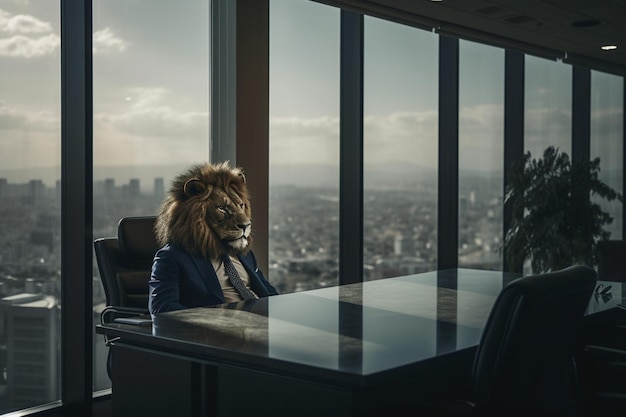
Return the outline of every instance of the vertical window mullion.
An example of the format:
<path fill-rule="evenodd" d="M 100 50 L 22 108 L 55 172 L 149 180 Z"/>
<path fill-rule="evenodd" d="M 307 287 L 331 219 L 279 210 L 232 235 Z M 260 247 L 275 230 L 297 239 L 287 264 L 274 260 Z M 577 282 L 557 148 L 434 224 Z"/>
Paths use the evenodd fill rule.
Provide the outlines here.
<path fill-rule="evenodd" d="M 588 161 L 590 158 L 590 128 L 591 82 L 591 70 L 574 65 L 573 69 L 572 86 L 573 90 L 572 97 L 572 161 Z"/>
<path fill-rule="evenodd" d="M 231 165 L 243 166 L 247 176 L 249 189 L 254 196 L 255 255 L 262 270 L 268 272 L 268 203 L 269 135 L 269 0 L 211 0 L 211 118 L 210 161 L 215 162 L 230 161 Z"/>
<path fill-rule="evenodd" d="M 503 192 L 508 182 L 509 170 L 513 163 L 523 157 L 524 151 L 524 67 L 524 54 L 520 52 L 507 50 L 505 53 L 505 88 L 504 133 L 504 177 Z M 512 217 L 512 205 L 510 202 L 504 205 L 503 224 L 503 233 L 506 233 L 510 226 Z M 512 269 L 519 272 L 522 270 L 522 265 L 518 265 L 514 268 L 510 268 L 508 264 L 506 251 L 503 254 L 503 270 L 508 271 Z"/>
<path fill-rule="evenodd" d="M 623 126 L 622 133 L 623 138 L 622 141 L 623 145 L 622 150 L 622 190 L 620 190 L 622 196 L 626 196 L 626 77 L 624 77 L 623 87 L 623 91 L 622 120 L 623 120 L 622 125 Z M 624 209 L 624 202 L 622 202 L 622 237 L 626 239 L 626 209 Z"/>
<path fill-rule="evenodd" d="M 458 126 L 459 90 L 458 86 L 459 74 L 459 39 L 440 35 L 439 72 L 439 156 L 438 190 L 437 265 L 438 270 L 454 268 L 458 267 L 458 186 L 459 156 Z"/>
<path fill-rule="evenodd" d="M 339 281 L 341 285 L 362 281 L 363 273 L 363 15 L 343 10 L 341 14 L 340 84 L 340 191 L 339 272 Z"/>
<path fill-rule="evenodd" d="M 74 0 L 61 0 L 61 119 L 61 269 L 62 273 L 61 294 L 62 299 L 61 322 L 61 393 L 63 402 L 77 415 L 91 416 L 92 378 L 92 255 L 93 251 L 92 224 L 93 211 L 92 194 L 93 183 L 92 164 L 92 1 Z"/>
<path fill-rule="evenodd" d="M 229 160 L 234 163 L 236 156 L 236 146 L 235 142 L 236 132 L 236 16 L 237 2 L 229 0 L 211 0 L 211 16 L 210 20 L 211 34 L 211 82 L 210 115 L 211 119 L 210 156 L 212 162 L 219 162 Z"/>
<path fill-rule="evenodd" d="M 235 161 L 237 165 L 243 167 L 247 174 L 247 182 L 251 193 L 254 197 L 254 229 L 255 239 L 262 244 L 256 244 L 254 250 L 257 261 L 262 271 L 269 271 L 268 264 L 269 147 L 269 0 L 237 0 L 236 23 L 236 69 L 235 73 L 236 151 Z"/>

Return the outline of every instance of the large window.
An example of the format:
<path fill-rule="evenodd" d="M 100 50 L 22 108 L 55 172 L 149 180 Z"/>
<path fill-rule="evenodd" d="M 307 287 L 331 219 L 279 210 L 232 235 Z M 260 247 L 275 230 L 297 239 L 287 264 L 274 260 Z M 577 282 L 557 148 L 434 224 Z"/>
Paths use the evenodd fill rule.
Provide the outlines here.
<path fill-rule="evenodd" d="M 437 269 L 437 195 L 438 145 L 438 37 L 428 32 L 366 16 L 364 32 L 364 236 L 365 281 Z"/>
<path fill-rule="evenodd" d="M 502 198 L 504 141 L 503 137 L 504 119 L 504 50 L 461 40 L 460 44 L 459 83 L 459 232 L 459 267 L 501 270 L 501 261 L 498 250 L 502 237 Z"/>
<path fill-rule="evenodd" d="M 530 151 L 533 158 L 540 158 L 547 147 L 553 146 L 571 157 L 571 131 L 572 119 L 571 115 L 572 103 L 572 66 L 527 55 L 525 59 L 525 100 L 524 131 L 525 151 Z"/>
<path fill-rule="evenodd" d="M 600 179 L 621 194 L 623 189 L 622 178 L 623 166 L 624 110 L 623 105 L 624 78 L 592 70 L 591 78 L 591 158 L 600 157 Z M 616 200 L 611 203 L 601 199 L 600 203 L 604 210 L 608 211 L 613 218 L 613 223 L 604 227 L 611 233 L 611 239 L 622 239 L 622 225 L 623 207 L 622 203 Z"/>
<path fill-rule="evenodd" d="M 0 0 L 0 138 L 0 227 L 3 243 L 0 247 L 0 371 L 0 414 L 60 400 L 60 280 L 61 255 L 60 234 L 60 31 L 59 1 L 33 0 L 26 2 Z"/>
<path fill-rule="evenodd" d="M 121 1 L 95 0 L 93 10 L 94 168 L 94 238 L 116 235 L 119 218 L 130 216 L 154 215 L 173 177 L 192 164 L 209 161 L 209 0 L 188 0 L 182 3 L 165 0 Z M 94 386 L 96 390 L 108 387 L 109 383 L 105 368 L 106 351 L 101 337 L 96 337 L 94 344 L 95 355 Z M 99 321 L 99 311 L 103 308 L 105 299 L 94 259 L 94 319 Z"/>
<path fill-rule="evenodd" d="M 269 237 L 268 246 L 270 280 L 280 293 L 304 290 L 338 284 L 339 176 L 339 9 L 301 0 L 271 0 L 270 5 L 270 100 Z"/>

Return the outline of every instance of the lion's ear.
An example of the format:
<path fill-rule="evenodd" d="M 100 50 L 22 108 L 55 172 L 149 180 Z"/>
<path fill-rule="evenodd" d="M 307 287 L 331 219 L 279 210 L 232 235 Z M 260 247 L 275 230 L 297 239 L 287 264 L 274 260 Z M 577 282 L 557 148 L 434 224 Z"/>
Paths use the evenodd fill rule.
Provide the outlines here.
<path fill-rule="evenodd" d="M 199 180 L 195 178 L 191 178 L 184 184 L 183 191 L 187 197 L 191 197 L 203 193 L 207 190 L 207 186 Z M 208 188 L 209 194 L 212 187 Z"/>
<path fill-rule="evenodd" d="M 241 180 L 243 184 L 246 184 L 247 182 L 246 178 L 243 172 L 244 171 L 240 171 L 239 170 L 238 175 Z"/>

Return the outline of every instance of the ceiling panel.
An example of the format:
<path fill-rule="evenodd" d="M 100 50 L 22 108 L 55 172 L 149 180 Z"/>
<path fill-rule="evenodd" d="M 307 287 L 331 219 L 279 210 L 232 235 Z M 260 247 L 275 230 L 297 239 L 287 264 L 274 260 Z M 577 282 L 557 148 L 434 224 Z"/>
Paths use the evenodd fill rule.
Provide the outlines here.
<path fill-rule="evenodd" d="M 434 2 L 429 0 L 366 0 L 320 1 L 365 11 L 375 15 L 391 17 L 403 22 L 412 21 L 416 26 L 431 28 L 472 40 L 478 40 L 514 49 L 519 49 L 549 57 L 560 58 L 578 64 L 626 75 L 626 0 L 446 0 Z M 619 48 L 614 51 L 601 51 L 600 46 L 615 43 Z M 598 23 L 587 27 L 584 23 L 594 21 Z M 579 26 L 573 24 L 580 21 Z"/>

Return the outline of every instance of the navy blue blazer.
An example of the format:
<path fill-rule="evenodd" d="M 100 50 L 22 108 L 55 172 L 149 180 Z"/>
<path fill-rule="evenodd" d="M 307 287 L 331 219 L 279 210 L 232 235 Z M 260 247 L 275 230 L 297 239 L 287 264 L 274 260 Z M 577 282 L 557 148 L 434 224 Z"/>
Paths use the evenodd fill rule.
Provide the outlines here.
<path fill-rule="evenodd" d="M 149 286 L 149 309 L 151 314 L 162 312 L 224 303 L 225 299 L 215 271 L 211 262 L 201 257 L 190 254 L 179 246 L 167 244 L 155 254 Z M 249 251 L 246 255 L 237 256 L 250 276 L 249 284 L 253 291 L 260 297 L 272 295 L 277 295 L 277 291 L 264 277 L 258 267 L 253 252 Z"/>

